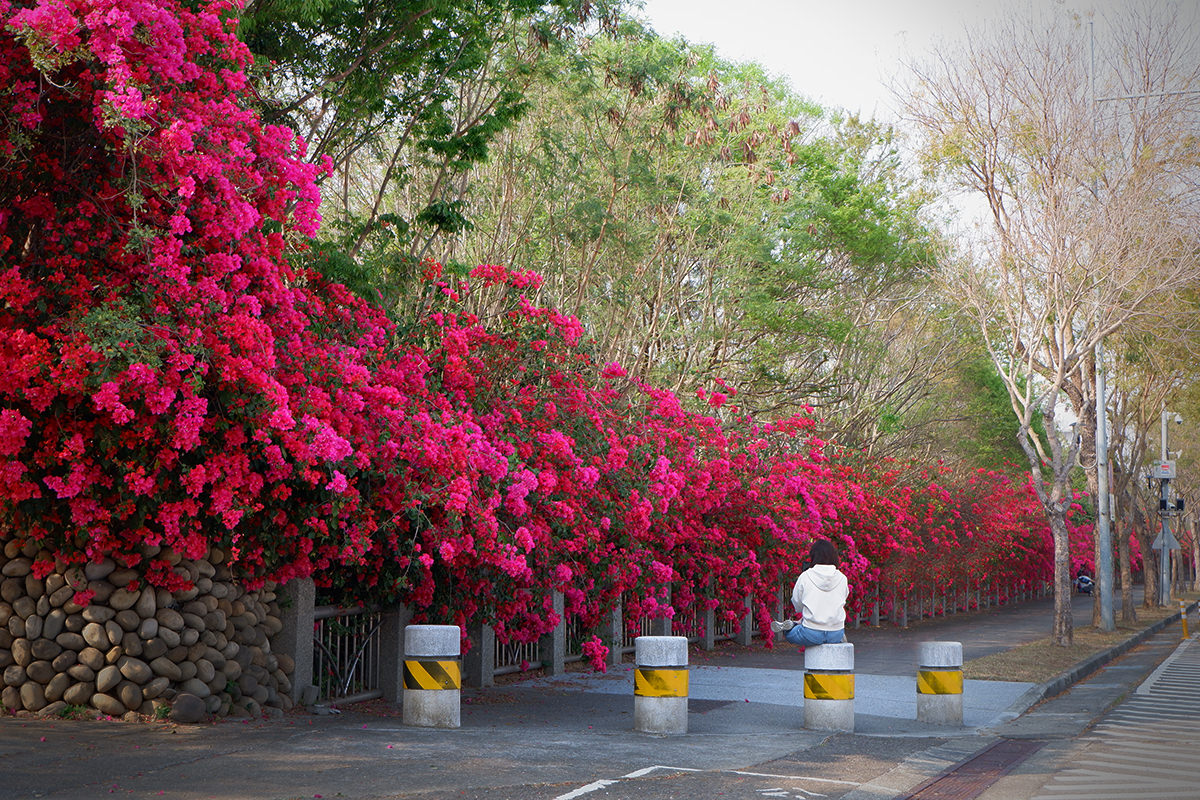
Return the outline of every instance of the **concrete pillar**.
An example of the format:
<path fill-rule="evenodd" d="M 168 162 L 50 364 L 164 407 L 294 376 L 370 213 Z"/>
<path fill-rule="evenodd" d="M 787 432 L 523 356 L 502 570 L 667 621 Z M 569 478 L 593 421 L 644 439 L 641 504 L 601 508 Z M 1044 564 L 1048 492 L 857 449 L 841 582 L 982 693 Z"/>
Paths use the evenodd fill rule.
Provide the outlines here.
<path fill-rule="evenodd" d="M 687 734 L 688 658 L 686 636 L 638 636 L 635 641 L 635 656 L 634 727 L 636 731 L 657 734 Z"/>
<path fill-rule="evenodd" d="M 671 617 L 660 617 L 650 619 L 650 635 L 655 636 L 672 636 L 672 621 Z M 668 605 L 671 603 L 671 593 L 669 585 L 665 593 L 665 599 Z"/>
<path fill-rule="evenodd" d="M 933 724 L 958 725 L 963 724 L 963 696 L 962 647 L 961 642 L 924 642 L 919 644 L 917 687 L 917 721 Z"/>
<path fill-rule="evenodd" d="M 491 626 L 481 623 L 474 623 L 469 630 L 469 637 L 472 645 L 464 660 L 464 681 L 467 686 L 475 688 L 487 688 L 495 685 L 495 634 Z"/>
<path fill-rule="evenodd" d="M 745 611 L 737 634 L 734 641 L 741 645 L 748 646 L 752 643 L 754 628 L 754 614 L 753 597 L 747 596 L 745 599 Z"/>
<path fill-rule="evenodd" d="M 405 647 L 404 632 L 412 617 L 412 608 L 403 605 L 384 612 L 380 629 L 380 688 L 386 701 L 399 705 L 402 701 Z"/>
<path fill-rule="evenodd" d="M 565 671 L 566 628 L 564 595 L 558 591 L 553 591 L 552 595 L 553 611 L 559 617 L 559 622 L 553 631 L 539 638 L 539 659 L 545 675 L 562 675 Z"/>
<path fill-rule="evenodd" d="M 851 642 L 806 647 L 804 657 L 804 728 L 813 730 L 854 732 L 854 646 Z"/>
<path fill-rule="evenodd" d="M 280 605 L 282 628 L 271 640 L 272 652 L 285 654 L 292 659 L 295 666 L 291 677 L 291 698 L 295 704 L 310 703 L 319 700 L 313 679 L 314 649 L 313 641 L 315 601 L 315 585 L 311 578 L 300 578 L 291 581 L 281 587 Z"/>
<path fill-rule="evenodd" d="M 871 627 L 878 627 L 880 623 L 880 599 L 878 586 L 876 586 L 874 591 L 871 608 L 870 619 L 869 623 Z"/>
<path fill-rule="evenodd" d="M 460 728 L 461 689 L 460 648 L 460 630 L 457 626 L 439 625 L 407 625 L 404 636 L 405 646 L 403 709 L 403 724 L 423 727 Z"/>
<path fill-rule="evenodd" d="M 606 632 L 608 638 L 609 648 L 607 663 L 614 666 L 622 663 L 623 658 L 624 625 L 622 605 L 618 599 L 616 606 L 611 610 Z"/>
<path fill-rule="evenodd" d="M 716 616 L 715 609 L 711 608 L 705 608 L 703 616 L 703 629 L 700 636 L 700 646 L 705 650 L 712 651 L 715 647 L 716 625 Z"/>

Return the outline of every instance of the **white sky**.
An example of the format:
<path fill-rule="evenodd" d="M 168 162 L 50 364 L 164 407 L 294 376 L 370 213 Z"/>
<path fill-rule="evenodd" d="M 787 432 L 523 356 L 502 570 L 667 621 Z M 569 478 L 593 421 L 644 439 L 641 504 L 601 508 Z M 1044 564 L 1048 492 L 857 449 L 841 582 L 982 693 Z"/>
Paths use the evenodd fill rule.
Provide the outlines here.
<path fill-rule="evenodd" d="M 828 107 L 836 107 L 891 121 L 896 117 L 884 82 L 898 70 L 901 53 L 927 53 L 939 40 L 954 39 L 969 25 L 974 26 L 1003 15 L 1055 4 L 1083 13 L 1143 0 L 645 0 L 645 15 L 658 33 L 668 36 L 681 33 L 689 41 L 715 44 L 720 55 L 734 61 L 757 61 L 773 73 L 785 76 L 796 91 Z M 1200 7 L 1198 0 L 1183 0 L 1183 6 Z M 1103 22 L 1097 21 L 1097 36 Z"/>

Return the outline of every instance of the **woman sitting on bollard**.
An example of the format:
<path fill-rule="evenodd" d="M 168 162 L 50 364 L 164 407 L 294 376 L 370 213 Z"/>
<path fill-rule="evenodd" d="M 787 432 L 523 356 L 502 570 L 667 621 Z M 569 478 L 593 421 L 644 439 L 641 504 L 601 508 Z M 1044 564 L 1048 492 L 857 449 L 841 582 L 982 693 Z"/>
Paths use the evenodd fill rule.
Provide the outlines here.
<path fill-rule="evenodd" d="M 826 539 L 814 541 L 810 553 L 810 567 L 802 572 L 794 585 L 791 602 L 801 620 L 787 619 L 770 623 L 774 632 L 784 632 L 787 642 L 804 647 L 844 642 L 845 603 L 849 593 L 847 578 L 838 568 L 838 554 L 833 544 Z"/>

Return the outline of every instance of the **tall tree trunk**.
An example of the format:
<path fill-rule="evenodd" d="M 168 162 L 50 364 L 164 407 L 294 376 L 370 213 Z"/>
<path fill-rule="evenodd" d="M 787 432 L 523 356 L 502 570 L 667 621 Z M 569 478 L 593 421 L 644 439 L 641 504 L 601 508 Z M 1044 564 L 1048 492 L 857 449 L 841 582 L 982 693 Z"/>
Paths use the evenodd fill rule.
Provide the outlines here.
<path fill-rule="evenodd" d="M 1153 539 L 1150 535 L 1147 527 L 1148 519 L 1139 509 L 1137 513 L 1136 534 L 1142 555 L 1144 583 L 1144 593 L 1143 608 L 1154 608 L 1158 606 L 1159 583 L 1158 585 L 1159 571 L 1157 553 L 1151 546 Z"/>
<path fill-rule="evenodd" d="M 1193 567 L 1191 589 L 1193 592 L 1200 591 L 1200 539 L 1197 538 L 1196 521 L 1194 517 L 1188 517 L 1187 522 L 1189 532 L 1192 542 L 1192 569 Z"/>
<path fill-rule="evenodd" d="M 1116 522 L 1116 537 L 1121 586 L 1121 622 L 1129 624 L 1136 622 L 1136 613 L 1133 600 L 1133 584 L 1130 547 L 1127 520 L 1119 518 Z"/>
<path fill-rule="evenodd" d="M 1047 510 L 1054 546 L 1055 598 L 1053 628 L 1053 639 L 1055 644 L 1062 646 L 1070 646 L 1073 641 L 1073 623 L 1071 606 L 1073 587 L 1072 577 L 1070 573 L 1069 544 L 1068 532 L 1065 520 L 1065 508 L 1058 504 Z"/>

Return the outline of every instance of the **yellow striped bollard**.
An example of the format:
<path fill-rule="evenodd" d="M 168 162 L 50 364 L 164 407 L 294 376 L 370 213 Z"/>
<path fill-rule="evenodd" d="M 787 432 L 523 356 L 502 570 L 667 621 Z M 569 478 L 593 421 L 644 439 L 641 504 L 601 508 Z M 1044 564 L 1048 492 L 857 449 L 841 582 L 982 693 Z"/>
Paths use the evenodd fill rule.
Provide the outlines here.
<path fill-rule="evenodd" d="M 681 636 L 638 636 L 635 641 L 634 727 L 636 731 L 657 734 L 687 734 L 688 693 L 689 685 L 687 639 Z"/>
<path fill-rule="evenodd" d="M 963 697 L 962 646 L 960 642 L 924 642 L 919 645 L 918 657 L 919 661 L 917 680 L 917 720 L 925 723 L 959 725 L 963 724 Z"/>
<path fill-rule="evenodd" d="M 403 669 L 403 724 L 423 727 L 460 728 L 461 687 L 460 646 L 460 630 L 457 626 L 439 625 L 408 625 L 405 629 L 405 655 Z"/>
<path fill-rule="evenodd" d="M 1179 603 L 1181 617 L 1182 631 L 1181 637 L 1184 641 L 1189 638 L 1187 623 L 1187 609 L 1186 602 L 1181 599 Z"/>
<path fill-rule="evenodd" d="M 849 642 L 806 647 L 804 655 L 804 728 L 812 730 L 839 731 L 854 732 L 854 645 Z"/>

